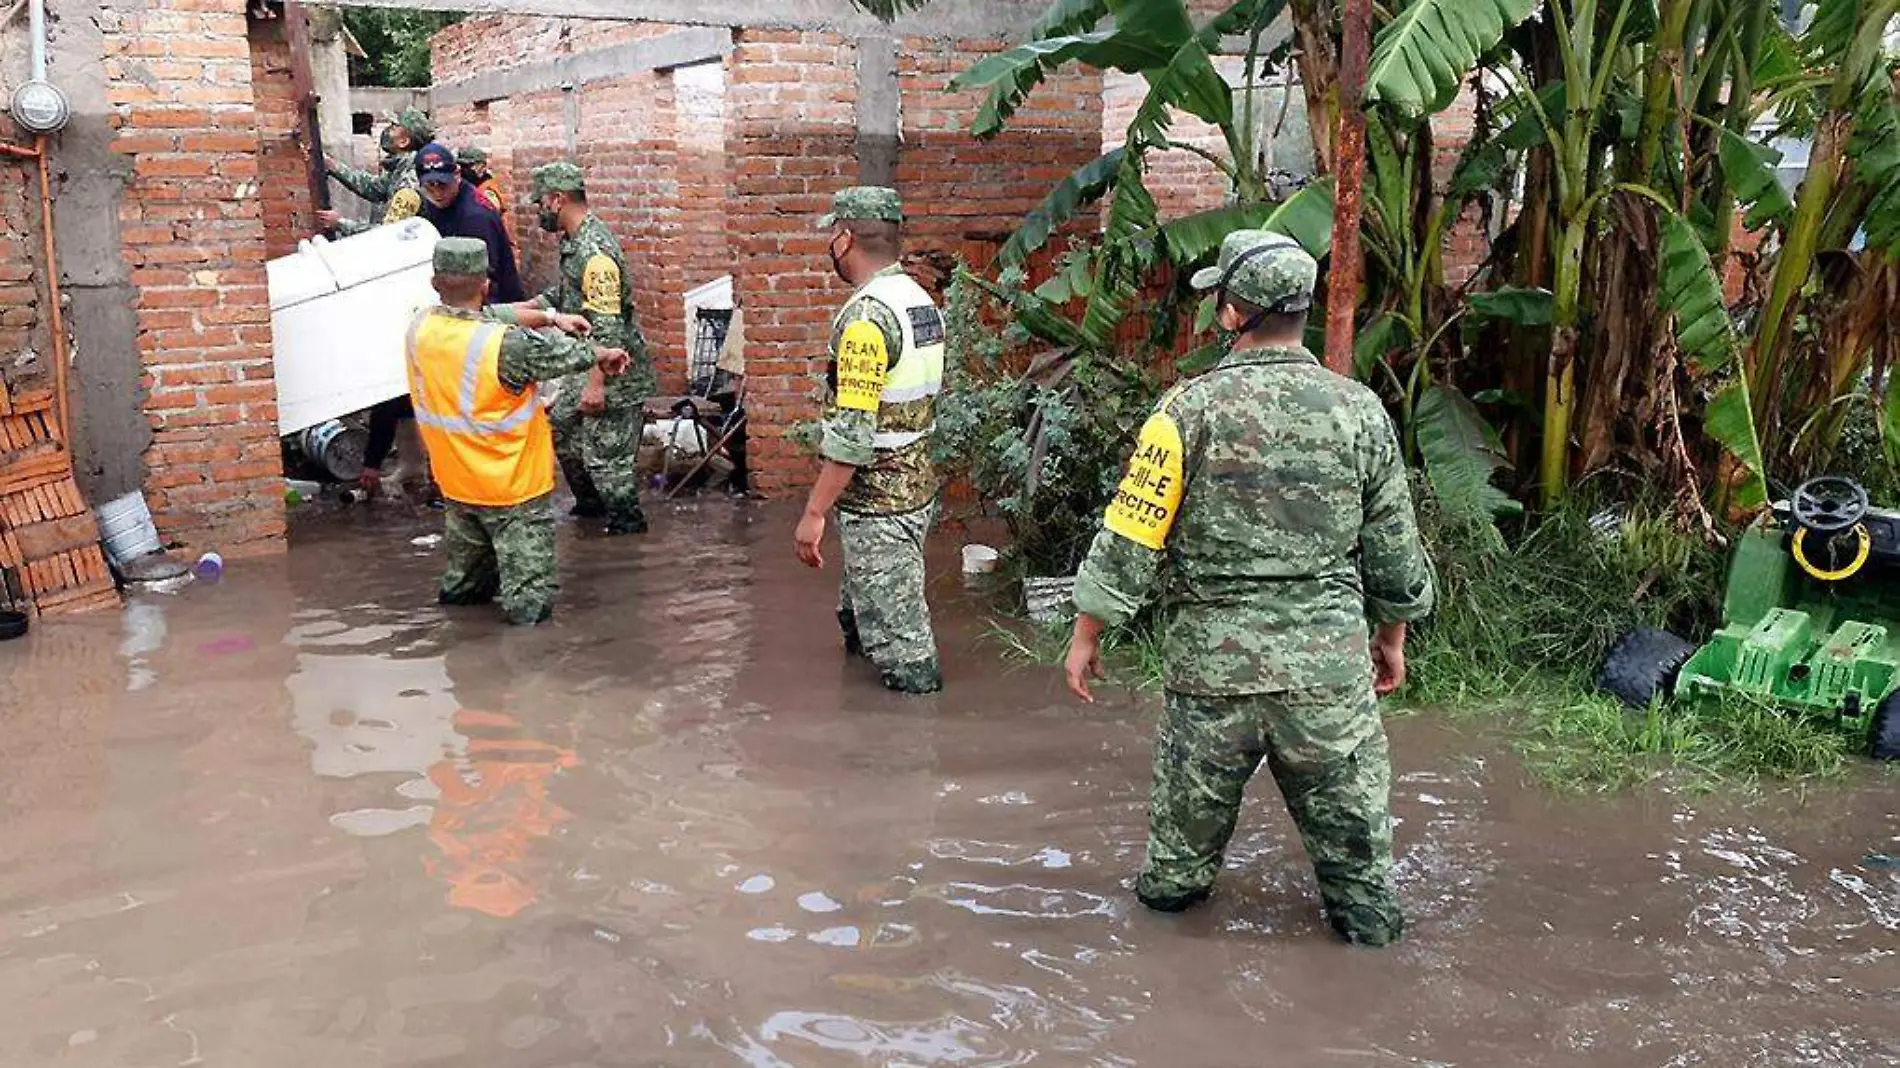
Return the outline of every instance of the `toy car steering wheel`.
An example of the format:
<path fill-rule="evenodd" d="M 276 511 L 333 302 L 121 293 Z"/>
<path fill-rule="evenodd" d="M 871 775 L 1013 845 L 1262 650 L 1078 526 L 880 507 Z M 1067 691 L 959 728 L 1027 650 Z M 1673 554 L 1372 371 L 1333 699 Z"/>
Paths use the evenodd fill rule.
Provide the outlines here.
<path fill-rule="evenodd" d="M 1853 479 L 1842 476 L 1820 476 L 1803 483 L 1795 491 L 1792 501 L 1793 517 L 1799 526 L 1816 534 L 1832 535 L 1852 528 L 1864 518 L 1869 508 L 1868 492 Z"/>
<path fill-rule="evenodd" d="M 1852 479 L 1841 476 L 1820 476 L 1801 484 L 1792 497 L 1791 508 L 1797 529 L 1792 546 L 1795 561 L 1812 577 L 1824 581 L 1840 581 L 1859 573 L 1870 555 L 1871 539 L 1862 521 L 1870 508 L 1867 490 Z M 1820 568 L 1808 559 L 1805 550 L 1807 535 L 1812 533 L 1830 541 L 1834 536 L 1850 530 L 1857 535 L 1855 556 L 1846 566 L 1833 570 Z"/>

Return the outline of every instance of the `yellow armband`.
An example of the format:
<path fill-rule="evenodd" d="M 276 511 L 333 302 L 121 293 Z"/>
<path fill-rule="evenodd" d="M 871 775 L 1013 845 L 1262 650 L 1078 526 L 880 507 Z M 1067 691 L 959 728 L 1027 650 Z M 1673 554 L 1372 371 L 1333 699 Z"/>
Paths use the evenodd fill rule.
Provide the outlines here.
<path fill-rule="evenodd" d="M 1124 477 L 1108 507 L 1104 524 L 1109 531 L 1151 549 L 1162 550 L 1172 529 L 1184 491 L 1184 450 L 1180 430 L 1171 416 L 1164 410 L 1153 413 L 1143 426 Z"/>

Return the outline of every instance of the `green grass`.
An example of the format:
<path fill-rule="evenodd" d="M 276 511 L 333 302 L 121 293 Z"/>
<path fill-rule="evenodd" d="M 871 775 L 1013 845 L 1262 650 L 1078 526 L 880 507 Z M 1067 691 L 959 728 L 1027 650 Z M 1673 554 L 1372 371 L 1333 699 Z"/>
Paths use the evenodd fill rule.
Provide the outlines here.
<path fill-rule="evenodd" d="M 1595 532 L 1581 506 L 1544 517 L 1503 548 L 1489 533 L 1451 530 L 1427 505 L 1421 515 L 1438 578 L 1439 607 L 1409 642 L 1408 683 L 1394 709 L 1493 723 L 1516 746 L 1531 774 L 1554 789 L 1615 792 L 1659 781 L 1696 790 L 1741 789 L 1837 776 L 1865 740 L 1846 736 L 1820 717 L 1787 713 L 1743 697 L 1677 703 L 1636 713 L 1594 689 L 1594 675 L 1611 643 L 1636 625 L 1663 625 L 1695 640 L 1706 634 L 1717 616 L 1724 555 L 1662 519 L 1637 511 L 1612 532 Z M 1111 683 L 1156 692 L 1161 686 L 1160 641 L 1150 627 L 1111 633 L 1104 644 Z M 988 636 L 1009 663 L 1060 667 L 1066 653 L 1069 627 L 1010 620 L 994 624 Z"/>

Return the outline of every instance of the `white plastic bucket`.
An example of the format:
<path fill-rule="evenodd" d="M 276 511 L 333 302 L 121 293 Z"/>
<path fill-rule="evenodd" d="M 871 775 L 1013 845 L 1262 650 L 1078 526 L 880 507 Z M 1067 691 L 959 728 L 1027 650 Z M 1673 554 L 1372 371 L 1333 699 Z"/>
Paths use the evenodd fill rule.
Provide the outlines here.
<path fill-rule="evenodd" d="M 980 544 L 969 544 L 962 547 L 962 557 L 963 571 L 965 575 L 977 575 L 991 573 L 996 569 L 1000 554 L 995 548 Z"/>
<path fill-rule="evenodd" d="M 163 548 L 141 492 L 134 491 L 97 508 L 96 517 L 107 554 L 115 564 L 123 565 L 140 557 L 159 551 Z"/>

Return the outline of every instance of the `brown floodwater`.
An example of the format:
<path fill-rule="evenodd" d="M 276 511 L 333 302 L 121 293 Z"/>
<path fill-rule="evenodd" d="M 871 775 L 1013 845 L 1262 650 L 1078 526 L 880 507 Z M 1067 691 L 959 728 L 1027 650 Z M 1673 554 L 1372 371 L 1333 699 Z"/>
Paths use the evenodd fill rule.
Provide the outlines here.
<path fill-rule="evenodd" d="M 1870 1065 L 1900 1063 L 1900 874 L 1879 859 L 1900 852 L 1900 779 L 1862 766 L 1847 781 L 1748 803 L 1658 792 L 1623 798 L 1561 797 L 1528 785 L 1508 749 L 1424 715 L 1392 722 L 1399 873 L 1411 937 L 1385 953 L 1341 947 L 1321 927 L 1309 870 L 1269 781 L 1258 782 L 1215 899 L 1182 918 L 1146 914 L 1127 889 L 1142 852 L 1153 698 L 1112 695 L 1090 709 L 1067 700 L 1053 671 L 1003 667 L 953 569 L 954 540 L 932 573 L 949 689 L 937 699 L 897 698 L 840 654 L 832 610 L 835 577 L 796 565 L 785 511 L 711 501 L 655 508 L 655 533 L 638 541 L 563 535 L 565 589 L 551 625 L 514 631 L 488 611 L 435 607 L 433 518 L 389 509 L 300 516 L 288 558 L 231 563 L 221 582 L 133 600 L 122 614 L 47 625 L 0 653 L 0 1066 L 552 1068 L 631 1065 L 902 1066 Z"/>

